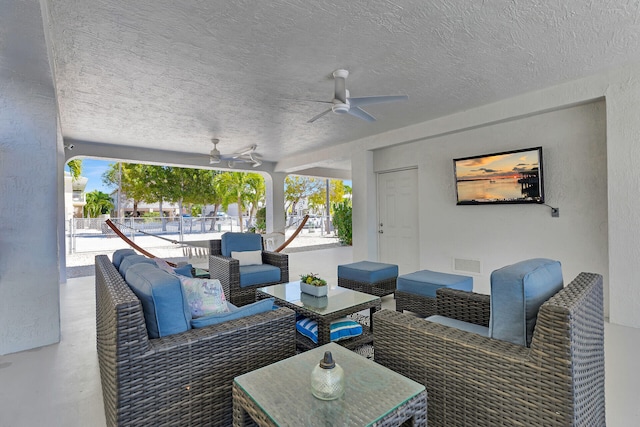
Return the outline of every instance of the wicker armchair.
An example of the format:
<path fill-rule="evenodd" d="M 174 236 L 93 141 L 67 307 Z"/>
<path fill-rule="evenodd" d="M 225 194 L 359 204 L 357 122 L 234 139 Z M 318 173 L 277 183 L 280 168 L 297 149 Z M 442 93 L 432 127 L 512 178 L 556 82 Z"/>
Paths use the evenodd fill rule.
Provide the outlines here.
<path fill-rule="evenodd" d="M 224 289 L 228 300 L 236 306 L 242 306 L 256 301 L 256 289 L 262 287 L 280 283 L 285 283 L 289 282 L 289 276 L 288 255 L 269 251 L 262 251 L 262 262 L 280 268 L 280 280 L 275 282 L 270 282 L 241 287 L 240 284 L 240 270 L 239 261 L 233 258 L 222 255 L 222 245 L 220 239 L 210 240 L 209 272 L 212 278 L 219 279 Z"/>
<path fill-rule="evenodd" d="M 284 308 L 156 339 L 148 338 L 141 304 L 106 255 L 98 255 L 95 260 L 96 278 L 96 312 L 97 348 L 107 426 L 227 426 L 232 424 L 232 382 L 234 377 L 295 355 L 296 344 L 294 311 Z"/>
<path fill-rule="evenodd" d="M 530 426 L 605 426 L 604 359 L 604 330 L 602 276 L 590 273 L 581 273 L 568 285 L 546 301 L 540 308 L 530 348 L 486 337 L 428 321 L 408 314 L 385 310 L 375 313 L 375 361 L 427 386 L 428 395 L 428 423 L 433 426 L 487 426 L 507 425 Z M 489 322 L 489 296 L 448 289 L 437 290 L 437 314 L 487 326 Z"/>

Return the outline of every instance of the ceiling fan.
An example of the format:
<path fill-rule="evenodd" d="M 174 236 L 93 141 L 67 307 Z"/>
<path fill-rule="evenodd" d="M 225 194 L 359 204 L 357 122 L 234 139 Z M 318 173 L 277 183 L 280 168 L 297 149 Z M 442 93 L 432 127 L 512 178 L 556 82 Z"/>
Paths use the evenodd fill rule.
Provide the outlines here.
<path fill-rule="evenodd" d="M 356 97 L 351 97 L 349 92 L 346 88 L 346 79 L 350 73 L 346 70 L 342 69 L 337 69 L 333 73 L 335 83 L 334 98 L 330 101 L 315 101 L 319 102 L 332 104 L 331 108 L 326 110 L 310 119 L 307 123 L 312 123 L 321 117 L 330 112 L 341 114 L 348 114 L 370 122 L 376 121 L 375 117 L 368 113 L 360 107 L 367 105 L 407 100 L 408 96 L 404 95 L 390 96 L 378 96 Z"/>
<path fill-rule="evenodd" d="M 252 164 L 253 167 L 257 167 L 262 164 L 262 160 L 256 152 L 257 146 L 255 144 L 231 154 L 221 154 L 216 145 L 220 142 L 218 138 L 213 138 L 211 141 L 214 146 L 214 148 L 210 151 L 209 164 L 218 164 L 224 161 L 226 161 L 229 167 L 233 167 L 234 163 L 247 163 Z"/>

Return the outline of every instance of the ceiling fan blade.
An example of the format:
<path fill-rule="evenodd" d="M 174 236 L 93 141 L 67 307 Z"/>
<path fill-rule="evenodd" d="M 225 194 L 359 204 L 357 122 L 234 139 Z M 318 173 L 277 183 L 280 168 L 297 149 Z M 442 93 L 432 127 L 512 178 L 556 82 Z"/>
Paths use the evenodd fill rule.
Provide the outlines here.
<path fill-rule="evenodd" d="M 332 111 L 332 109 L 328 109 L 308 120 L 307 123 L 312 123 L 323 116 Z"/>
<path fill-rule="evenodd" d="M 352 106 L 348 112 L 348 114 L 355 116 L 366 121 L 373 122 L 377 120 L 371 115 L 365 111 L 358 107 L 354 107 Z"/>
<path fill-rule="evenodd" d="M 320 100 L 311 99 L 291 98 L 279 98 L 279 99 L 288 101 L 301 102 L 306 102 L 321 103 L 330 104 L 334 103 L 332 101 Z"/>
<path fill-rule="evenodd" d="M 361 97 L 349 98 L 350 105 L 353 107 L 357 107 L 367 105 L 407 100 L 409 96 L 403 95 L 399 95 L 397 96 L 373 96 Z"/>
<path fill-rule="evenodd" d="M 242 149 L 236 152 L 229 156 L 230 158 L 235 159 L 239 158 L 239 157 L 248 155 L 252 153 L 256 150 L 257 146 L 255 144 L 248 147 Z"/>

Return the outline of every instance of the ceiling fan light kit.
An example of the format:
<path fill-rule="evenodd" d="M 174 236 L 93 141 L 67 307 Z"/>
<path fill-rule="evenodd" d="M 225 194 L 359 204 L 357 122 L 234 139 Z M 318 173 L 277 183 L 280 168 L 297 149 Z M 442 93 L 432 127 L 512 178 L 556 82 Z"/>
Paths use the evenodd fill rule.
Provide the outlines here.
<path fill-rule="evenodd" d="M 330 112 L 341 114 L 349 114 L 363 120 L 371 122 L 376 121 L 375 117 L 359 107 L 366 105 L 407 100 L 408 96 L 404 95 L 386 96 L 373 96 L 352 98 L 349 92 L 346 88 L 346 79 L 350 73 L 344 69 L 338 69 L 333 72 L 334 82 L 335 82 L 334 97 L 331 102 L 332 104 L 331 108 L 326 110 L 310 119 L 307 123 L 312 123 L 326 114 Z"/>

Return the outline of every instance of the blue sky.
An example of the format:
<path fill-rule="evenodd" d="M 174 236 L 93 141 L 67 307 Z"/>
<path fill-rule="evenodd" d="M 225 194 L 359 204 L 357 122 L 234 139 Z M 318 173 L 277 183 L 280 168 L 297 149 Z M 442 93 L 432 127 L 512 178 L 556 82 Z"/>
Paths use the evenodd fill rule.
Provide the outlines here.
<path fill-rule="evenodd" d="M 109 165 L 115 162 L 111 161 L 84 158 L 82 161 L 82 176 L 88 178 L 88 180 L 85 192 L 90 192 L 96 190 L 98 190 L 108 194 L 113 190 L 104 185 L 102 181 L 102 174 L 108 169 Z"/>

